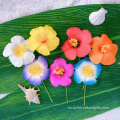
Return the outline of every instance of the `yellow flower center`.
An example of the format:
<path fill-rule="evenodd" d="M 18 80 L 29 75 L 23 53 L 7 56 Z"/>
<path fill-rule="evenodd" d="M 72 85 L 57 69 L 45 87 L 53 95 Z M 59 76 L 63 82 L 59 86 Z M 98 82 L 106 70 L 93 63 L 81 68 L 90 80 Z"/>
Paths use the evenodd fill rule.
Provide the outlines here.
<path fill-rule="evenodd" d="M 71 38 L 69 41 L 69 42 L 71 45 L 71 46 L 75 47 L 75 48 L 79 46 L 79 44 L 78 40 Z"/>
<path fill-rule="evenodd" d="M 42 71 L 42 70 L 41 66 L 37 64 L 34 64 L 30 66 L 29 71 L 31 75 L 35 75 L 35 76 L 40 74 Z"/>
<path fill-rule="evenodd" d="M 52 73 L 61 74 L 59 75 L 64 75 L 64 71 L 65 72 L 63 68 L 58 66 L 54 69 L 54 72 Z"/>
<path fill-rule="evenodd" d="M 26 43 L 24 43 L 20 46 L 18 45 L 13 48 L 13 50 L 14 54 L 18 57 L 20 57 L 24 56 L 24 54 L 26 51 Z"/>
<path fill-rule="evenodd" d="M 92 66 L 91 65 L 87 65 L 82 68 L 82 72 L 85 77 L 89 77 L 93 75 L 94 75 L 94 70 Z"/>
<path fill-rule="evenodd" d="M 109 45 L 105 45 L 101 46 L 101 47 L 100 51 L 104 53 L 106 53 L 108 51 L 109 47 Z"/>

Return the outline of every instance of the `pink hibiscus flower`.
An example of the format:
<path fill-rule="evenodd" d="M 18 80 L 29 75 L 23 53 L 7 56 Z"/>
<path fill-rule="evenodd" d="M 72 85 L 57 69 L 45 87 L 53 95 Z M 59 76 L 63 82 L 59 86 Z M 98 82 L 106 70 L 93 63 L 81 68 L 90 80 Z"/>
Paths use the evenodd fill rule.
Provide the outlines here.
<path fill-rule="evenodd" d="M 77 27 L 72 27 L 66 30 L 68 31 L 66 32 L 68 36 L 68 40 L 66 40 L 66 41 L 61 48 L 64 52 L 66 57 L 71 60 L 73 60 L 77 57 L 76 56 L 80 57 L 84 57 L 89 53 L 91 48 L 90 43 L 92 39 L 91 33 L 87 30 L 82 30 L 82 31 Z"/>
<path fill-rule="evenodd" d="M 71 84 L 72 80 L 68 77 L 71 77 L 73 75 L 74 71 L 74 66 L 71 64 L 67 64 L 65 59 L 60 58 L 56 58 L 58 59 L 55 59 L 53 64 L 50 65 L 50 81 L 53 86 L 57 87 L 59 85 L 63 86 L 67 86 Z"/>

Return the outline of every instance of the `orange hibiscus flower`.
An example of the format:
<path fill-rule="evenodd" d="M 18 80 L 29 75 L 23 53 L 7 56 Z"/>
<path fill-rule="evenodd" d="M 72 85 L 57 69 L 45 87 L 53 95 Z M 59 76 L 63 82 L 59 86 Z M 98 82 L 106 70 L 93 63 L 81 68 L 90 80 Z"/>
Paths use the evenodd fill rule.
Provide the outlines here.
<path fill-rule="evenodd" d="M 101 37 L 95 37 L 92 39 L 91 46 L 92 48 L 89 54 L 89 57 L 92 62 L 96 64 L 97 64 L 101 63 L 105 65 L 109 65 L 113 64 L 116 60 L 116 59 L 115 57 L 118 50 L 118 46 L 115 44 L 113 44 L 113 43 L 106 34 L 102 34 Z"/>

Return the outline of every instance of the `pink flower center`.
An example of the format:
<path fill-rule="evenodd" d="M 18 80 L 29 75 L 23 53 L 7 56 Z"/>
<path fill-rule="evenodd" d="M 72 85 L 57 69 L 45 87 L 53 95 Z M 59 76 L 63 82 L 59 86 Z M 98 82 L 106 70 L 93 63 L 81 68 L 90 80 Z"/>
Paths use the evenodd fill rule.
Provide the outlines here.
<path fill-rule="evenodd" d="M 102 53 L 106 53 L 108 51 L 109 47 L 109 45 L 105 45 L 101 46 L 100 50 Z"/>
<path fill-rule="evenodd" d="M 79 41 L 73 38 L 72 37 L 69 41 L 69 42 L 71 45 L 71 46 L 75 47 L 75 48 L 79 46 L 80 42 L 79 44 Z"/>
<path fill-rule="evenodd" d="M 64 75 L 64 71 L 65 72 L 63 68 L 58 66 L 54 69 L 54 72 L 52 73 L 61 74 L 59 75 Z"/>

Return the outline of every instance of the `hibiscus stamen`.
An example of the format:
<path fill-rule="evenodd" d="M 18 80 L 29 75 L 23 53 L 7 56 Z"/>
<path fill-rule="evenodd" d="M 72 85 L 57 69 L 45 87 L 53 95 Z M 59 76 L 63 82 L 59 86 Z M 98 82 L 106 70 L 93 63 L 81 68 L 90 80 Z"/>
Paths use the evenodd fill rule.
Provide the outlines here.
<path fill-rule="evenodd" d="M 110 45 L 105 45 L 101 46 L 100 52 L 101 51 L 102 53 L 106 53 L 108 50 Z"/>
<path fill-rule="evenodd" d="M 64 71 L 65 72 L 63 68 L 58 66 L 54 69 L 54 72 L 52 73 L 61 74 L 59 75 L 64 75 Z"/>
<path fill-rule="evenodd" d="M 77 40 L 73 38 L 72 37 L 69 41 L 71 45 L 71 46 L 75 47 L 75 48 L 79 46 L 79 44 L 78 40 Z"/>

